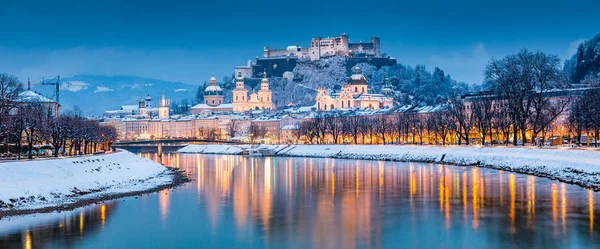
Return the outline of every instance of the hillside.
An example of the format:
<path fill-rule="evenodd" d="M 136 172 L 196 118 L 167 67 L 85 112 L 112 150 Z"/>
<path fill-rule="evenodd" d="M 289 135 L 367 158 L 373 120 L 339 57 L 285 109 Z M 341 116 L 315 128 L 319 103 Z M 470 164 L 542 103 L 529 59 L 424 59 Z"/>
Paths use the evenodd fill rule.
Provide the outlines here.
<path fill-rule="evenodd" d="M 577 51 L 570 60 L 566 60 L 564 70 L 570 75 L 572 82 L 578 83 L 583 80 L 587 77 L 592 76 L 600 76 L 600 33 L 594 37 L 580 44 Z"/>
<path fill-rule="evenodd" d="M 101 115 L 106 110 L 115 109 L 119 109 L 121 105 L 128 105 L 137 104 L 140 98 L 150 95 L 156 103 L 159 98 L 163 95 L 173 101 L 179 101 L 183 99 L 194 99 L 197 86 L 187 84 L 179 82 L 171 82 L 148 78 L 129 76 L 76 75 L 72 77 L 61 79 L 60 100 L 63 110 L 68 110 L 72 109 L 76 106 L 82 110 L 84 115 Z M 32 90 L 43 93 L 46 96 L 55 98 L 54 88 L 50 86 L 33 86 Z"/>

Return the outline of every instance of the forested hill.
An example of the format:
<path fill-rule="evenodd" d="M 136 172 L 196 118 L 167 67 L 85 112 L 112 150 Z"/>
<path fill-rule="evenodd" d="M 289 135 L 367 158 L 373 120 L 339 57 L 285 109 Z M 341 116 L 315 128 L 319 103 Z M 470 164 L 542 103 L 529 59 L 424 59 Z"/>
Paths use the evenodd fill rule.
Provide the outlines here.
<path fill-rule="evenodd" d="M 371 88 L 377 92 L 383 87 L 385 78 L 388 77 L 395 91 L 414 96 L 414 101 L 418 103 L 431 104 L 443 102 L 447 100 L 448 94 L 454 91 L 458 94 L 466 93 L 469 89 L 469 85 L 454 80 L 440 68 L 434 68 L 433 71 L 428 71 L 424 65 L 418 65 L 414 67 L 398 64 L 391 66 L 385 66 L 378 69 L 374 66 L 367 63 L 360 63 L 355 66 L 359 67 L 368 80 Z M 314 62 L 307 62 L 299 63 L 294 70 L 295 74 L 303 76 L 302 82 L 305 87 L 309 87 L 315 89 L 321 86 L 336 90 L 339 90 L 350 74 L 347 70 L 344 57 L 333 57 Z"/>
<path fill-rule="evenodd" d="M 570 60 L 566 61 L 564 69 L 571 77 L 571 81 L 575 83 L 579 83 L 587 77 L 594 77 L 592 76 L 600 77 L 600 33 L 594 37 L 580 44 L 576 53 Z"/>
<path fill-rule="evenodd" d="M 398 64 L 391 66 L 385 66 L 378 69 L 374 66 L 367 63 L 356 64 L 368 80 L 369 86 L 373 92 L 378 93 L 385 84 L 385 80 L 387 76 L 394 89 L 398 93 L 396 100 L 402 102 L 411 101 L 412 104 L 433 104 L 446 102 L 450 94 L 455 93 L 459 95 L 474 89 L 465 83 L 455 81 L 441 69 L 436 67 L 431 72 L 423 65 L 418 65 L 414 67 Z M 299 62 L 292 72 L 299 78 L 292 82 L 282 78 L 270 78 L 270 87 L 273 92 L 274 105 L 279 108 L 291 103 L 298 105 L 315 105 L 316 88 L 324 87 L 337 91 L 341 90 L 341 85 L 347 82 L 347 78 L 352 74 L 347 68 L 345 57 L 337 56 L 314 61 Z M 231 91 L 235 86 L 230 77 L 225 77 L 220 85 L 225 91 L 225 102 L 231 101 Z M 246 79 L 245 84 L 248 91 L 258 90 L 260 79 Z M 203 85 L 197 92 L 197 101 L 202 101 Z"/>

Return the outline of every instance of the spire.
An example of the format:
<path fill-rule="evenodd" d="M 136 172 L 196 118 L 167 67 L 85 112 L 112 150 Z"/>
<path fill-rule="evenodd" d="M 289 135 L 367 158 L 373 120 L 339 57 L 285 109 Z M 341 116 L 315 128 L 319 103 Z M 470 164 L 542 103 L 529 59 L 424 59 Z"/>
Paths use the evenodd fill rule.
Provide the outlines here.
<path fill-rule="evenodd" d="M 267 79 L 267 75 L 266 70 L 264 70 L 263 77 L 265 79 Z"/>
<path fill-rule="evenodd" d="M 28 76 L 28 85 L 27 89 L 29 92 L 30 88 L 30 79 Z"/>

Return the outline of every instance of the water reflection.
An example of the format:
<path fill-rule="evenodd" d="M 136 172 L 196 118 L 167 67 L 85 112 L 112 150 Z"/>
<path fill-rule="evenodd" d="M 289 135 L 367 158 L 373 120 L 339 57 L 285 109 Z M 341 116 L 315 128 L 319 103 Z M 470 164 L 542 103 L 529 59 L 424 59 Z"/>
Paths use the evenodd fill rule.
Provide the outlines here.
<path fill-rule="evenodd" d="M 101 204 L 93 205 L 74 211 L 58 213 L 40 214 L 34 216 L 15 217 L 3 218 L 0 222 L 0 248 L 23 248 L 27 249 L 36 248 L 43 248 L 50 244 L 56 245 L 63 248 L 75 248 L 78 244 L 81 238 L 95 233 L 104 227 L 107 218 L 117 208 L 117 201 L 112 201 Z M 21 219 L 24 219 L 31 224 L 24 223 Z"/>
<path fill-rule="evenodd" d="M 245 231 L 250 226 L 260 230 L 266 243 L 272 246 L 283 246 L 331 248 L 336 247 L 378 247 L 384 245 L 405 245 L 399 238 L 412 240 L 409 245 L 434 245 L 433 242 L 415 241 L 413 235 L 427 241 L 421 234 L 440 235 L 445 244 L 486 246 L 491 244 L 509 246 L 515 243 L 543 247 L 565 246 L 571 243 L 594 243 L 597 228 L 594 224 L 594 213 L 598 211 L 594 205 L 595 192 L 541 178 L 473 167 L 460 167 L 431 164 L 400 163 L 327 159 L 287 158 L 268 158 L 262 159 L 234 156 L 182 156 L 178 156 L 180 165 L 196 165 L 190 173 L 197 178 L 195 183 L 200 202 L 205 205 L 215 233 L 221 223 L 228 220 L 223 216 L 232 215 L 237 231 Z M 582 221 L 586 223 L 585 227 L 580 226 Z"/>
<path fill-rule="evenodd" d="M 183 155 L 173 154 L 140 154 L 169 166 L 185 169 L 193 181 L 176 190 L 167 190 L 137 199 L 128 198 L 126 202 L 115 201 L 59 214 L 60 218 L 50 219 L 46 222 L 30 222 L 16 230 L 6 231 L 0 229 L 0 248 L 120 248 L 124 247 L 147 248 L 199 248 L 203 247 L 248 248 L 385 248 L 393 247 L 426 248 L 503 248 L 512 247 L 543 248 L 594 247 L 597 243 L 599 228 L 596 221 L 598 194 L 579 187 L 536 177 L 473 167 L 461 167 L 432 164 L 305 158 L 256 158 L 237 156 Z M 6 221 L 0 219 L 0 228 L 7 225 Z M 114 212 L 118 202 L 120 212 Z M 171 241 L 166 245 L 160 241 Z"/>

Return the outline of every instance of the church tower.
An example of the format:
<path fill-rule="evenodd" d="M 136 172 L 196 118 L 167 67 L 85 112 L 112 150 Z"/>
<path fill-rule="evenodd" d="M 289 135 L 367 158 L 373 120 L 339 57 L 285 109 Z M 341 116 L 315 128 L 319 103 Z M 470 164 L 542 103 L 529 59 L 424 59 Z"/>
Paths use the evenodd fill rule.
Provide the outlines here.
<path fill-rule="evenodd" d="M 237 77 L 236 80 L 236 87 L 233 91 L 233 111 L 236 112 L 242 112 L 246 110 L 246 104 L 248 100 L 247 97 L 247 91 L 245 88 L 244 83 L 244 79 L 241 74 L 241 72 L 239 72 Z"/>
<path fill-rule="evenodd" d="M 165 100 L 164 94 L 159 102 L 158 112 L 158 117 L 161 119 L 167 119 L 169 116 L 169 108 L 168 106 L 169 102 L 166 98 Z"/>
<path fill-rule="evenodd" d="M 142 116 L 147 116 L 148 113 L 147 112 L 146 103 L 144 99 L 140 99 L 139 104 L 139 115 Z"/>
<path fill-rule="evenodd" d="M 204 97 L 205 103 L 206 104 L 210 106 L 217 106 L 221 104 L 223 104 L 223 100 L 224 98 L 222 89 L 217 85 L 217 83 L 214 73 L 209 82 L 209 86 L 205 89 L 204 93 Z"/>
<path fill-rule="evenodd" d="M 264 72 L 263 77 L 261 81 L 261 88 L 258 92 L 258 98 L 261 103 L 261 107 L 269 109 L 272 108 L 272 93 L 269 89 L 269 81 L 268 81 L 266 72 Z"/>
<path fill-rule="evenodd" d="M 384 80 L 384 84 L 385 83 L 383 90 L 382 88 L 382 94 L 386 95 L 387 96 L 391 96 L 393 92 L 393 89 L 390 81 L 388 77 L 386 76 Z"/>

